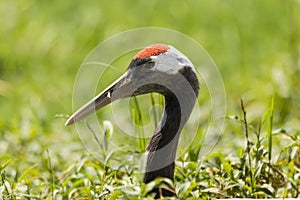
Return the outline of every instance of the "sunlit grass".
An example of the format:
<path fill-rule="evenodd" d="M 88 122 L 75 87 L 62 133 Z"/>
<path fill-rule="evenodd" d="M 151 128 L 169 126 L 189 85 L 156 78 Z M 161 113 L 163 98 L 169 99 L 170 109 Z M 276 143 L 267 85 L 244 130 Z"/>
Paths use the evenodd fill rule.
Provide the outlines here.
<path fill-rule="evenodd" d="M 280 154 L 275 158 L 271 157 L 273 148 L 270 144 L 269 132 L 273 109 L 272 103 L 258 124 L 248 124 L 246 115 L 247 109 L 243 106 L 241 111 L 235 118 L 227 117 L 240 127 L 240 131 L 245 133 L 244 139 L 245 147 L 241 146 L 229 155 L 219 151 L 210 154 L 201 161 L 195 158 L 192 154 L 199 152 L 191 149 L 178 159 L 176 163 L 175 188 L 179 198 L 201 198 L 205 199 L 216 198 L 248 197 L 255 198 L 286 197 L 295 197 L 299 195 L 300 158 L 299 154 L 300 148 L 300 138 L 289 134 L 282 130 L 276 132 L 272 131 L 272 137 L 284 138 L 289 141 L 289 146 L 280 150 Z M 44 166 L 35 164 L 18 174 L 7 173 L 6 169 L 12 164 L 10 159 L 1 163 L 0 169 L 1 177 L 0 195 L 14 199 L 18 197 L 25 198 L 86 198 L 91 199 L 95 198 L 108 199 L 124 198 L 133 199 L 143 197 L 156 186 L 169 188 L 172 183 L 167 180 L 160 179 L 146 185 L 142 183 L 140 174 L 126 162 L 117 170 L 112 169 L 88 155 L 84 155 L 63 169 L 55 161 L 59 156 L 51 154 L 50 150 L 45 150 L 45 154 L 42 162 Z M 251 139 L 252 135 L 256 139 Z"/>
<path fill-rule="evenodd" d="M 227 109 L 226 124 L 219 141 L 212 152 L 199 161 L 200 144 L 196 144 L 177 159 L 174 186 L 179 197 L 201 199 L 240 197 L 265 198 L 274 197 L 299 197 L 300 187 L 300 119 L 300 93 L 299 84 L 300 70 L 299 59 L 300 23 L 299 19 L 300 4 L 297 0 L 209 1 L 121 1 L 76 1 L 72 4 L 60 1 L 0 1 L 0 8 L 0 158 L 0 199 L 137 199 L 145 197 L 153 187 L 170 187 L 170 180 L 159 179 L 145 186 L 138 168 L 125 160 L 118 169 L 111 169 L 105 164 L 112 162 L 107 143 L 110 139 L 119 139 L 121 144 L 127 142 L 113 121 L 103 125 L 104 133 L 95 132 L 91 126 L 88 134 L 94 134 L 95 138 L 104 136 L 99 143 L 105 162 L 100 162 L 84 149 L 74 127 L 64 127 L 64 116 L 72 113 L 72 90 L 77 70 L 86 56 L 98 43 L 114 34 L 136 27 L 158 26 L 177 30 L 193 38 L 207 50 L 218 66 L 225 84 L 227 99 Z M 161 116 L 163 102 L 162 97 L 155 94 L 130 100 L 131 125 L 135 128 L 133 135 L 148 136 L 153 132 Z M 111 69 L 100 81 L 99 90 L 108 85 L 125 70 L 134 51 L 112 63 L 119 70 Z M 201 116 L 209 117 L 209 93 L 202 89 L 199 97 Z M 148 138 L 134 141 L 128 151 L 144 152 Z M 107 108 L 97 113 L 100 124 L 111 119 Z M 204 134 L 206 126 L 203 121 L 198 131 L 200 135 Z M 145 131 L 142 126 L 150 123 L 152 128 Z M 241 97 L 243 101 L 243 110 L 240 105 Z M 108 126 L 113 125 L 113 130 Z"/>

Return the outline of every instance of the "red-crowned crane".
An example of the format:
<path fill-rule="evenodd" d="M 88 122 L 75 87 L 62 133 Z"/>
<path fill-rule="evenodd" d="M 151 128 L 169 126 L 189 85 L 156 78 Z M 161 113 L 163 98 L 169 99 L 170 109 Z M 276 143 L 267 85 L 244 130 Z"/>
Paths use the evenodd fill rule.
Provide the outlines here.
<path fill-rule="evenodd" d="M 67 121 L 65 125 L 69 125 L 81 120 L 90 114 L 118 99 L 140 95 L 155 92 L 162 94 L 165 100 L 165 106 L 162 118 L 155 131 L 147 147 L 147 157 L 146 170 L 143 182 L 148 183 L 158 177 L 165 177 L 174 180 L 174 172 L 177 146 L 180 134 L 182 129 L 189 117 L 196 102 L 199 90 L 199 84 L 195 69 L 193 65 L 189 59 L 175 48 L 169 45 L 159 44 L 155 44 L 147 47 L 134 56 L 126 72 L 119 79 L 89 102 L 76 111 Z M 155 189 L 156 197 L 165 196 L 175 196 L 174 192 L 165 189 L 161 190 Z"/>

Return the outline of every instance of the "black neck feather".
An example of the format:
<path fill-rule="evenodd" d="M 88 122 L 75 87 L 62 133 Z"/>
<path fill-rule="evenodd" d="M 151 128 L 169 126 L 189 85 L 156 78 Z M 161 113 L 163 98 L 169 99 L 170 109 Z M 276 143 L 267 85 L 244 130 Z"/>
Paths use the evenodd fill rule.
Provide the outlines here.
<path fill-rule="evenodd" d="M 192 92 L 178 87 L 178 91 L 175 91 L 176 95 L 171 92 L 167 92 L 164 94 L 165 100 L 165 106 L 163 115 L 161 120 L 155 132 L 148 145 L 147 149 L 148 153 L 145 177 L 144 178 L 144 182 L 147 183 L 153 180 L 157 177 L 162 177 L 171 179 L 173 182 L 174 178 L 174 174 L 176 153 L 180 134 L 182 129 L 189 117 L 194 105 L 197 98 L 199 87 L 197 78 L 194 72 L 189 71 L 183 71 L 182 73 L 190 83 L 192 88 Z M 170 191 L 163 190 L 164 196 L 174 196 L 174 193 L 170 193 Z M 158 191 L 154 191 L 159 196 Z M 180 83 L 177 84 L 180 86 Z"/>

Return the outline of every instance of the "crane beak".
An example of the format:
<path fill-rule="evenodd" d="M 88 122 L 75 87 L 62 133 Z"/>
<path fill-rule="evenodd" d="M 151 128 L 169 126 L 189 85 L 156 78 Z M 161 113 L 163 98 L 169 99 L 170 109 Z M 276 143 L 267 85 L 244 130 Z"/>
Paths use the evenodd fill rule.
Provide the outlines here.
<path fill-rule="evenodd" d="M 66 122 L 65 125 L 66 126 L 70 125 L 83 119 L 97 110 L 107 105 L 116 100 L 123 98 L 132 96 L 132 94 L 134 90 L 132 82 L 133 82 L 127 72 L 126 73 L 100 93 L 100 94 L 95 97 L 90 101 L 80 108 L 72 115 L 69 118 Z"/>

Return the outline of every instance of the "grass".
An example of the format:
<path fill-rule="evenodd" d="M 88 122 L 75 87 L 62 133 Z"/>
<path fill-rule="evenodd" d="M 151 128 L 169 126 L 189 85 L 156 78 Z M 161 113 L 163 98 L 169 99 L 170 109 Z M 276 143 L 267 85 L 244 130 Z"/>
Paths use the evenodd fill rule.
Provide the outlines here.
<path fill-rule="evenodd" d="M 240 147 L 229 155 L 225 155 L 222 151 L 217 151 L 209 155 L 200 162 L 194 154 L 196 149 L 191 149 L 178 159 L 176 164 L 175 183 L 176 190 L 180 198 L 200 198 L 204 199 L 219 198 L 247 198 L 299 197 L 300 187 L 300 158 L 299 154 L 300 148 L 300 138 L 296 136 L 292 136 L 288 134 L 283 130 L 269 134 L 272 125 L 273 111 L 273 99 L 270 107 L 257 125 L 248 124 L 246 112 L 243 102 L 241 104 L 241 112 L 240 117 L 230 118 L 227 119 L 240 127 L 239 131 L 244 132 L 246 147 Z M 164 187 L 169 187 L 173 185 L 169 180 L 159 179 L 151 183 L 147 184 L 142 183 L 140 175 L 136 173 L 137 171 L 131 167 L 130 163 L 125 164 L 118 169 L 114 170 L 101 163 L 89 155 L 85 155 L 63 170 L 58 172 L 53 165 L 53 157 L 47 149 L 45 157 L 45 167 L 41 171 L 37 171 L 38 166 L 35 165 L 29 168 L 21 174 L 15 176 L 16 180 L 10 175 L 6 173 L 6 168 L 10 166 L 10 161 L 1 164 L 0 172 L 1 174 L 1 195 L 6 199 L 29 198 L 33 199 L 48 198 L 62 199 L 66 198 L 73 199 L 92 199 L 96 198 L 105 199 L 116 199 L 120 198 L 133 199 L 138 199 L 142 197 L 146 197 L 148 191 L 157 186 Z M 272 145 L 270 137 L 288 138 L 290 145 L 280 150 L 279 156 L 276 159 L 272 158 Z M 250 139 L 250 135 L 255 135 L 255 140 Z"/>
<path fill-rule="evenodd" d="M 296 0 L 284 0 L 272 1 L 268 0 L 192 1 L 137 1 L 131 0 L 114 2 L 98 1 L 72 1 L 74 2 L 22 0 L 22 1 L 0 1 L 0 143 L 0 199 L 133 199 L 152 198 L 146 195 L 153 187 L 169 187 L 173 184 L 169 180 L 159 179 L 147 185 L 143 183 L 139 168 L 124 159 L 117 169 L 107 167 L 106 163 L 115 162 L 109 153 L 108 144 L 112 139 L 123 144 L 125 149 L 134 153 L 144 151 L 148 141 L 140 140 L 133 141 L 129 147 L 125 146 L 127 138 L 113 121 L 110 106 L 97 113 L 101 125 L 105 120 L 103 136 L 95 130 L 92 124 L 86 124 L 88 132 L 99 139 L 98 143 L 106 162 L 100 162 L 84 149 L 74 127 L 64 127 L 64 117 L 72 112 L 72 90 L 77 70 L 88 53 L 100 42 L 114 34 L 133 28 L 155 26 L 177 30 L 191 37 L 201 44 L 215 61 L 224 81 L 227 97 L 227 113 L 225 126 L 221 136 L 213 151 L 199 161 L 200 144 L 195 144 L 177 159 L 174 186 L 180 198 L 201 199 L 240 197 L 262 198 L 279 197 L 300 197 L 300 118 L 299 59 L 300 23 L 299 19 L 300 3 Z M 155 94 L 130 100 L 130 120 L 123 123 L 133 125 L 135 135 L 151 135 L 160 118 L 162 101 L 162 97 Z M 197 131 L 200 135 L 206 131 L 207 121 L 210 117 L 210 97 L 203 82 L 199 97 L 200 125 Z M 129 61 L 126 56 L 111 64 L 123 73 Z M 114 81 L 120 74 L 112 74 L 101 79 L 100 89 Z M 191 118 L 185 134 L 196 120 Z M 122 106 L 119 113 L 123 116 Z"/>

